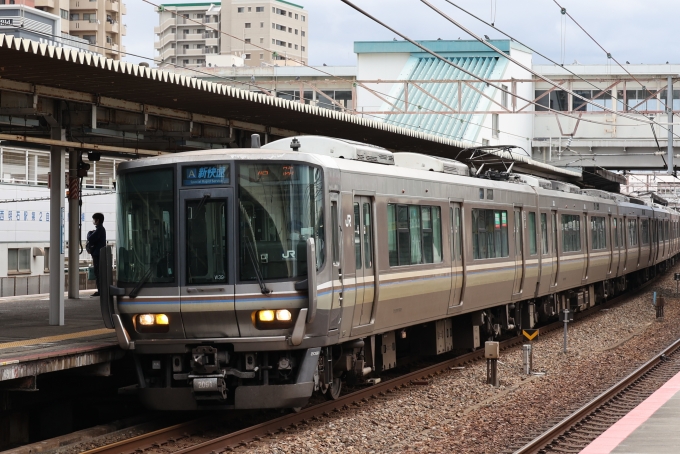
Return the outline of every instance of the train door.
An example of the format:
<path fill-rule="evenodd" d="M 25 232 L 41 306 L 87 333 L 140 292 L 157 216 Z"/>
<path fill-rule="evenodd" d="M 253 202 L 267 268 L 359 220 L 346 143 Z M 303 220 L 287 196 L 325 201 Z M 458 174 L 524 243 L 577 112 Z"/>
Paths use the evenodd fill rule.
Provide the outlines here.
<path fill-rule="evenodd" d="M 450 207 L 451 231 L 450 230 L 451 246 L 451 274 L 452 272 L 451 295 L 449 305 L 450 308 L 460 306 L 464 279 L 463 270 L 462 249 L 463 245 L 462 236 L 462 212 L 460 203 L 452 203 Z"/>
<path fill-rule="evenodd" d="M 521 209 L 516 207 L 514 210 L 514 226 L 515 272 L 515 277 L 514 281 L 513 294 L 516 295 L 521 293 L 524 274 L 523 263 L 523 228 L 522 217 L 523 213 Z"/>
<path fill-rule="evenodd" d="M 331 245 L 330 250 L 332 262 L 331 278 L 333 287 L 333 293 L 331 311 L 329 322 L 329 329 L 337 329 L 340 322 L 343 303 L 344 285 L 342 253 L 342 231 L 341 220 L 343 219 L 340 207 L 339 193 L 332 192 L 330 195 L 331 205 Z"/>
<path fill-rule="evenodd" d="M 180 238 L 181 264 L 181 275 L 180 304 L 186 338 L 215 337 L 239 337 L 239 332 L 235 314 L 234 299 L 235 290 L 228 259 L 233 247 L 232 223 L 230 217 L 233 202 L 232 189 L 220 188 L 184 190 L 180 192 L 181 231 L 186 233 Z"/>
<path fill-rule="evenodd" d="M 556 211 L 552 211 L 551 216 L 551 247 L 553 263 L 550 286 L 553 288 L 557 286 L 558 281 L 558 277 L 560 265 L 559 260 L 558 227 L 558 219 Z"/>
<path fill-rule="evenodd" d="M 624 218 L 619 218 L 620 234 L 620 243 L 622 247 L 623 254 L 623 258 L 622 262 L 623 268 L 619 270 L 622 275 L 627 269 L 628 249 L 630 240 L 628 238 L 629 235 L 628 230 L 628 226 L 627 217 L 622 217 Z"/>
<path fill-rule="evenodd" d="M 375 259 L 374 248 L 375 241 L 374 235 L 373 203 L 372 198 L 364 196 L 355 196 L 353 206 L 354 244 L 356 271 L 356 300 L 354 314 L 353 327 L 370 324 L 374 303 L 375 292 L 374 263 Z"/>

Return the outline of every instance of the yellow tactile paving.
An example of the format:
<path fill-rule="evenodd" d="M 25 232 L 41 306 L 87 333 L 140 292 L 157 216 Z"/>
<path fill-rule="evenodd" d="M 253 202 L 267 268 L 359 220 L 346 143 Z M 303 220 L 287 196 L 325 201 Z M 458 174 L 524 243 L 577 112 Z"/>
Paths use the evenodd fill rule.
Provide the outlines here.
<path fill-rule="evenodd" d="M 114 333 L 116 330 L 103 328 L 101 329 L 91 330 L 73 333 L 45 337 L 12 342 L 0 343 L 0 349 L 4 349 L 25 346 L 40 344 L 45 343 L 56 342 L 73 339 L 90 337 L 107 334 Z"/>

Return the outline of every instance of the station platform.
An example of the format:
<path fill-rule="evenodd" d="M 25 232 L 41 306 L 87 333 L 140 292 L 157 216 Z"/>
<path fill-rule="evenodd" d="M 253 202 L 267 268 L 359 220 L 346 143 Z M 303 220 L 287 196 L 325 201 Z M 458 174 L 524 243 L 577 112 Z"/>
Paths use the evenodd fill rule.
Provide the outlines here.
<path fill-rule="evenodd" d="M 115 335 L 115 331 L 105 328 L 100 314 L 99 298 L 90 296 L 95 290 L 80 292 L 81 299 L 65 299 L 65 326 L 52 326 L 48 325 L 49 303 L 49 294 L 0 298 L 0 389 L 35 389 L 37 375 L 74 368 L 87 367 L 110 367 L 110 362 L 123 356 L 124 352 L 119 348 Z"/>
<path fill-rule="evenodd" d="M 607 453 L 622 454 L 651 454 L 676 453 L 680 452 L 680 432 L 677 427 L 680 419 L 680 372 L 655 392 L 581 451 L 581 454 L 603 454 Z"/>

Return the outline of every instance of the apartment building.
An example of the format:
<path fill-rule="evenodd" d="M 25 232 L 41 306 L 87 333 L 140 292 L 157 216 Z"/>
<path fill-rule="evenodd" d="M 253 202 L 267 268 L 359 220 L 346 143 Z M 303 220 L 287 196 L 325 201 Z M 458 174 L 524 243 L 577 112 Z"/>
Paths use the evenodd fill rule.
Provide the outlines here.
<path fill-rule="evenodd" d="M 122 22 L 122 16 L 127 13 L 125 4 L 118 0 L 34 0 L 35 8 L 61 17 L 62 42 L 67 43 L 71 37 L 75 37 L 74 42 L 84 41 L 88 48 L 86 50 L 103 55 L 108 58 L 119 60 L 126 49 L 122 44 L 122 37 L 126 35 L 126 29 Z"/>
<path fill-rule="evenodd" d="M 308 63 L 308 35 L 309 15 L 302 6 L 282 0 L 225 0 L 220 3 L 190 3 L 164 4 L 158 9 L 159 25 L 154 30 L 157 36 L 156 46 L 159 67 L 195 67 L 214 66 L 211 62 L 232 61 L 209 58 L 216 55 L 231 56 L 241 58 L 246 66 L 276 65 L 281 66 L 295 66 Z"/>

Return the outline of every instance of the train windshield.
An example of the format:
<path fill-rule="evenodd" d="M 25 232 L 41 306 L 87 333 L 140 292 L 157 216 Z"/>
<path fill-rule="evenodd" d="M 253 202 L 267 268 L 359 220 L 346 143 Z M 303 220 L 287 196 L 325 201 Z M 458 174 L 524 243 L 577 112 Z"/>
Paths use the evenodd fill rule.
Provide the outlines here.
<path fill-rule="evenodd" d="M 118 246 L 117 269 L 117 278 L 120 283 L 143 285 L 147 283 L 175 283 L 174 256 L 174 178 L 172 168 L 121 174 L 118 179 L 118 210 L 117 214 L 118 228 L 117 242 Z"/>
<path fill-rule="evenodd" d="M 306 242 L 308 238 L 314 238 L 316 243 L 317 269 L 321 268 L 325 259 L 323 192 L 323 178 L 321 170 L 313 166 L 266 163 L 262 164 L 243 164 L 239 165 L 238 190 L 239 214 L 239 265 L 241 281 L 252 281 L 258 279 L 258 274 L 265 280 L 293 278 L 305 276 L 307 272 L 306 259 Z"/>

